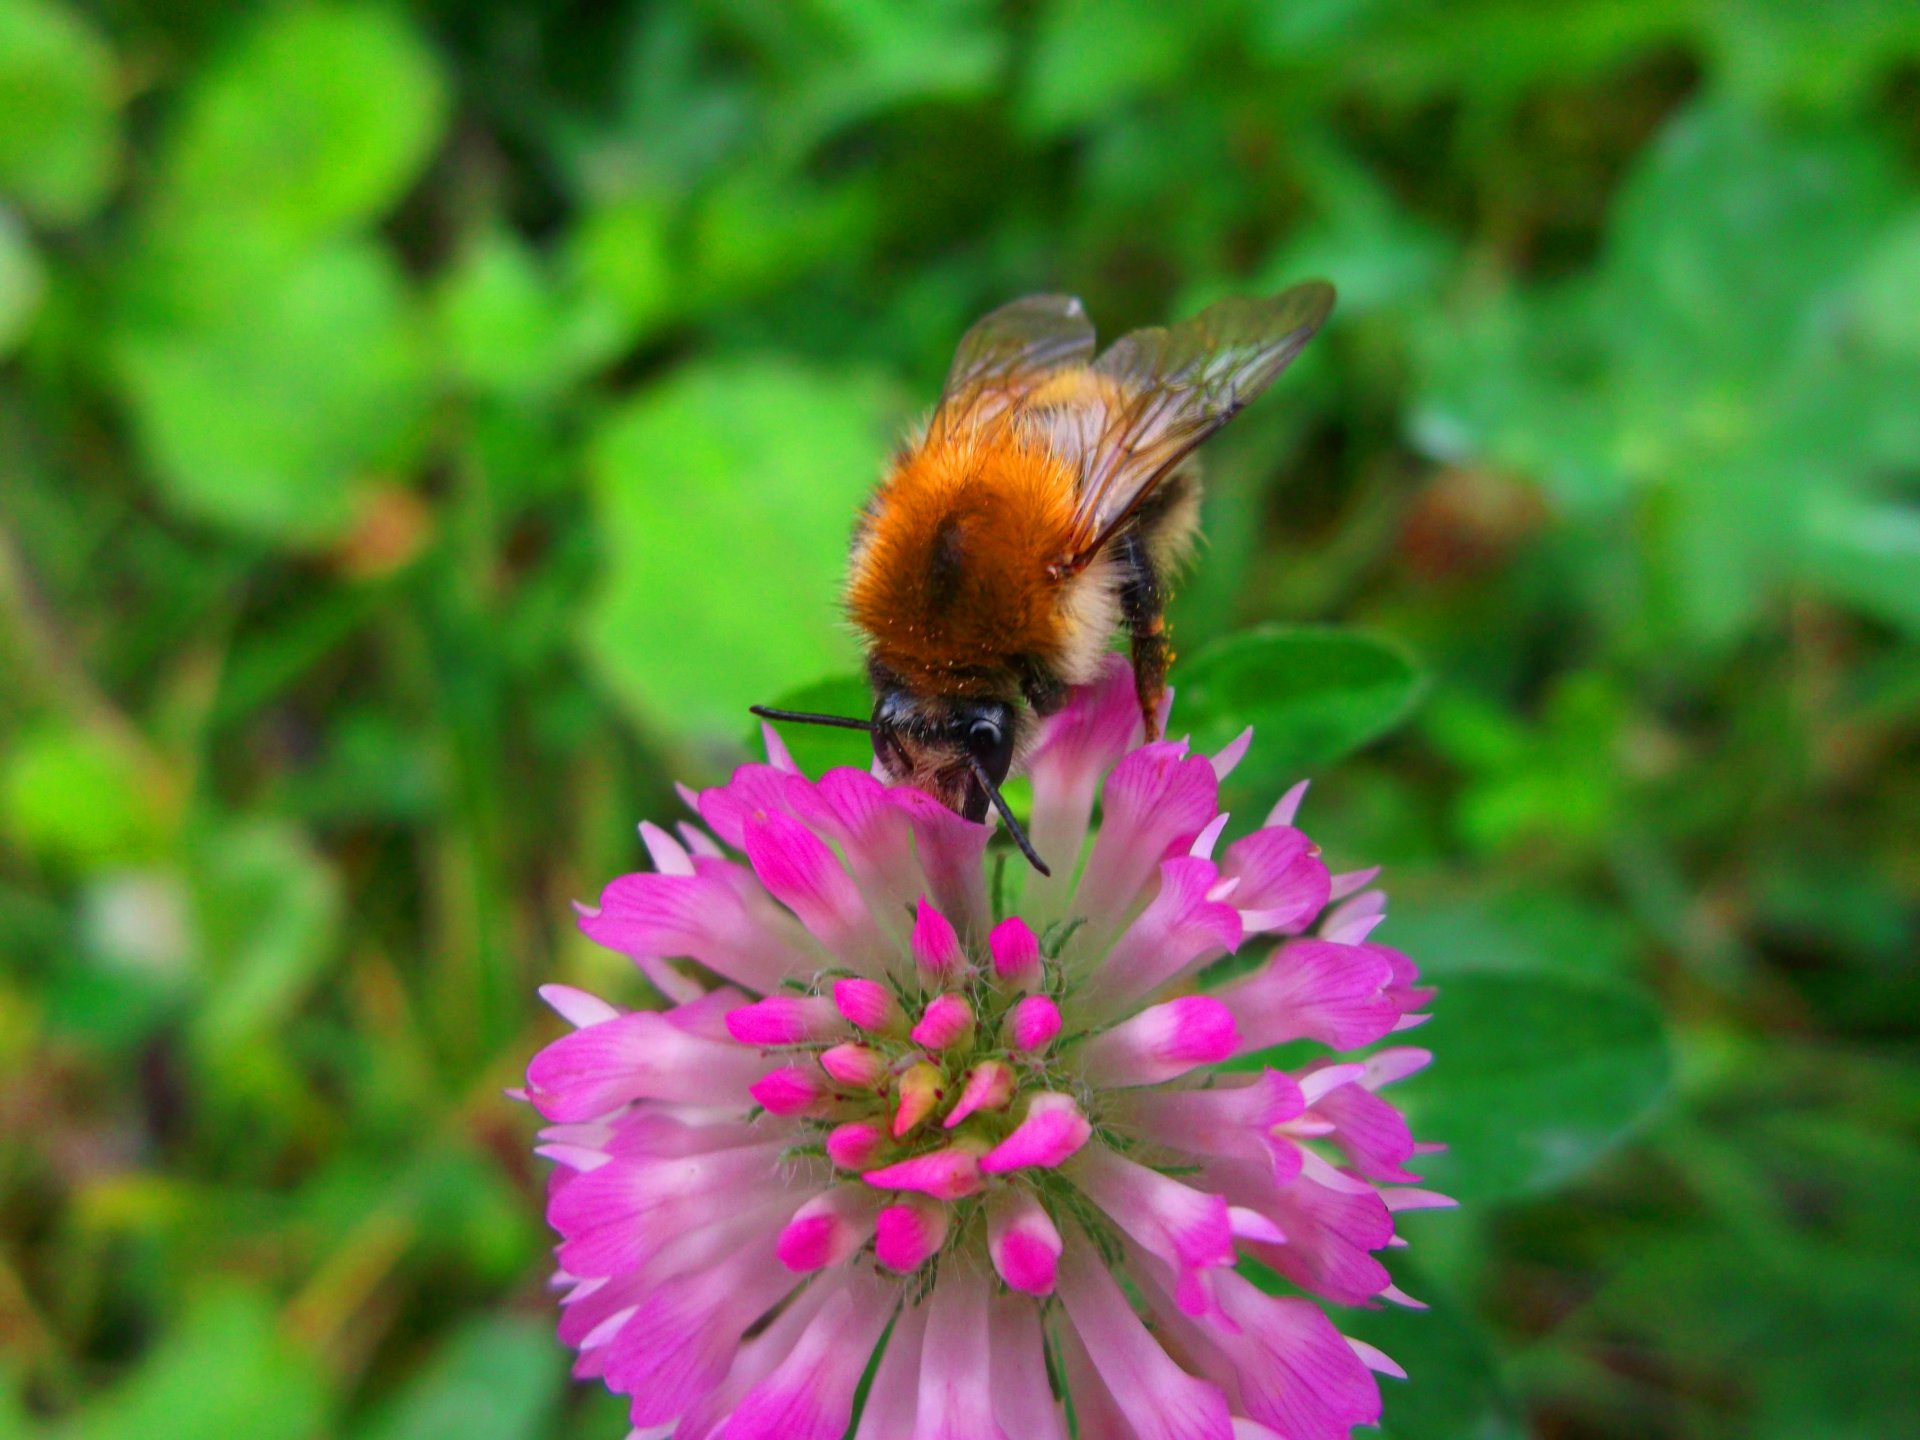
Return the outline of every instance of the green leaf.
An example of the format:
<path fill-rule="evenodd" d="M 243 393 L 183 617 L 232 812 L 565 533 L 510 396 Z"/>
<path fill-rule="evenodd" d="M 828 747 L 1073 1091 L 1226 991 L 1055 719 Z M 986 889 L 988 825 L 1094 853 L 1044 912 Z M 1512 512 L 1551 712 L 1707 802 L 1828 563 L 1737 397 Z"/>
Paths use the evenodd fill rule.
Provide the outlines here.
<path fill-rule="evenodd" d="M 51 862 L 89 869 L 140 859 L 161 849 L 168 835 L 170 806 L 157 778 L 146 771 L 133 751 L 94 731 L 48 725 L 17 734 L 0 753 L 0 826 L 22 850 Z"/>
<path fill-rule="evenodd" d="M 1448 1151 L 1428 1158 L 1421 1169 L 1432 1187 L 1467 1201 L 1541 1192 L 1567 1182 L 1623 1138 L 1653 1110 L 1668 1089 L 1672 1062 L 1659 1009 L 1643 991 L 1630 985 L 1562 976 L 1484 971 L 1449 975 L 1441 982 L 1431 1021 L 1409 1038 L 1435 1053 L 1434 1066 L 1396 1089 L 1395 1098 L 1407 1111 L 1420 1138 L 1446 1143 Z"/>
<path fill-rule="evenodd" d="M 866 770 L 872 765 L 873 753 L 870 737 L 864 732 L 788 721 L 775 727 L 802 773 L 816 778 L 829 768 L 850 767 Z M 872 714 L 873 694 L 867 682 L 856 674 L 817 681 L 791 690 L 766 703 L 776 708 L 864 718 Z M 762 740 L 757 727 L 748 740 L 749 751 L 759 753 Z"/>
<path fill-rule="evenodd" d="M 411 299 L 389 254 L 371 242 L 350 242 L 321 249 L 281 269 L 268 264 L 251 299 L 182 319 L 135 317 L 118 342 L 117 359 L 140 438 L 170 499 L 186 513 L 256 536 L 313 543 L 338 534 L 352 515 L 356 484 L 371 467 L 398 461 L 423 419 L 429 397 Z"/>
<path fill-rule="evenodd" d="M 413 1378 L 387 1410 L 358 1433 L 358 1440 L 525 1440 L 547 1434 L 565 1391 L 565 1353 L 555 1341 L 549 1321 L 515 1316 L 480 1317 L 459 1330 Z"/>
<path fill-rule="evenodd" d="M 1342 1313 L 1337 1320 L 1344 1333 L 1377 1346 L 1407 1370 L 1406 1382 L 1382 1376 L 1383 1425 L 1377 1433 L 1386 1440 L 1521 1440 L 1527 1433 L 1520 1414 L 1497 1369 L 1488 1340 L 1471 1318 L 1439 1291 L 1436 1283 L 1412 1271 L 1402 1258 L 1392 1264 L 1398 1286 L 1431 1307 L 1417 1312 L 1390 1304 Z M 1450 1217 L 1436 1217 L 1436 1223 L 1446 1223 Z"/>
<path fill-rule="evenodd" d="M 265 1299 L 244 1291 L 227 1291 L 201 1299 L 120 1386 L 51 1433 L 59 1440 L 123 1440 L 130 1436 L 165 1436 L 169 1440 L 226 1440 L 243 1435 L 249 1440 L 310 1440 L 324 1431 L 330 1404 L 318 1364 L 291 1349 Z"/>
<path fill-rule="evenodd" d="M 1255 730 L 1252 748 L 1233 778 L 1239 789 L 1260 792 L 1282 788 L 1307 772 L 1325 767 L 1389 731 L 1409 713 L 1424 684 L 1410 657 L 1382 640 L 1331 628 L 1268 626 L 1223 638 L 1183 662 L 1175 671 L 1174 733 L 1190 731 L 1197 748 L 1213 750 L 1231 740 L 1250 724 Z"/>
<path fill-rule="evenodd" d="M 303 4 L 269 10 L 196 84 L 164 159 L 159 193 L 166 222 L 217 235 L 237 224 L 294 247 L 339 234 L 383 215 L 415 180 L 437 144 L 448 112 L 444 86 L 433 55 L 404 20 L 386 8 L 365 4 Z"/>
<path fill-rule="evenodd" d="M 34 216 L 50 222 L 71 222 L 84 218 L 104 197 L 119 162 L 113 57 L 89 25 L 64 5 L 41 0 L 0 0 L 0 197 L 15 196 Z"/>
<path fill-rule="evenodd" d="M 749 704 L 765 702 L 823 674 L 852 668 L 855 649 L 839 615 L 838 596 L 853 514 L 872 482 L 887 434 L 881 389 L 865 378 L 832 377 L 779 362 L 711 362 L 689 368 L 631 402 L 605 425 L 592 447 L 590 467 L 607 575 L 587 617 L 586 638 L 593 658 L 619 693 L 653 721 L 672 730 L 738 734 Z"/>
<path fill-rule="evenodd" d="M 330 956 L 341 908 L 334 876 L 297 831 L 277 821 L 236 822 L 204 843 L 200 854 L 195 897 L 198 929 L 206 948 L 211 983 L 210 994 L 193 1019 L 195 1040 L 217 1052 L 230 1052 L 259 1041 L 287 1019 Z"/>
<path fill-rule="evenodd" d="M 0 359 L 4 359 L 25 339 L 42 301 L 45 289 L 45 273 L 35 249 L 23 226 L 5 208 L 0 208 Z"/>

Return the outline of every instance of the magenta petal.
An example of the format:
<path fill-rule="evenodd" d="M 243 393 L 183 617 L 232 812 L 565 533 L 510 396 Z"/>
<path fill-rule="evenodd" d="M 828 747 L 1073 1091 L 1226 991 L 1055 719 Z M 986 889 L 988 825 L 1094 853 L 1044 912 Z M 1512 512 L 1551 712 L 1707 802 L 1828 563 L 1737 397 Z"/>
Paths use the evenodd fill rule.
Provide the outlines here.
<path fill-rule="evenodd" d="M 726 1440 L 840 1440 L 851 1422 L 854 1397 L 871 1354 L 892 1315 L 891 1297 L 878 1281 L 853 1276 L 842 1292 L 828 1299 L 784 1361 L 744 1396 L 725 1429 Z"/>
<path fill-rule="evenodd" d="M 731 862 L 701 857 L 693 875 L 641 873 L 616 878 L 604 890 L 597 910 L 580 918 L 580 928 L 592 941 L 631 956 L 688 957 L 749 989 L 765 993 L 775 991 L 786 978 L 818 969 L 820 953 L 802 928 L 770 902 L 749 871 Z"/>
<path fill-rule="evenodd" d="M 782 995 L 772 997 L 729 1011 L 725 1017 L 726 1029 L 732 1037 L 744 1044 L 758 1046 L 786 1046 L 824 1039 L 845 1032 L 844 1021 L 831 1002 L 823 997 L 799 997 Z"/>
<path fill-rule="evenodd" d="M 1387 992 L 1393 968 L 1378 946 L 1340 944 L 1311 938 L 1284 943 L 1261 969 L 1217 992 L 1236 1014 L 1244 1047 L 1253 1051 L 1308 1037 L 1338 1049 L 1349 1049 L 1374 1042 L 1389 1032 L 1400 1017 L 1400 1008 Z"/>
<path fill-rule="evenodd" d="M 1209 899 L 1219 875 L 1211 861 L 1184 855 L 1164 861 L 1159 867 L 1160 885 L 1153 899 L 1118 939 L 1089 984 L 1092 1010 L 1109 1014 L 1146 996 L 1222 954 L 1238 949 L 1242 938 L 1241 917 L 1233 905 Z"/>
<path fill-rule="evenodd" d="M 979 1169 L 988 1174 L 1001 1174 L 1028 1167 L 1054 1168 L 1082 1148 L 1091 1137 L 1091 1127 L 1070 1095 L 1042 1091 L 1028 1100 L 1026 1116 L 1002 1142 L 979 1161 Z"/>
<path fill-rule="evenodd" d="M 960 1144 L 915 1157 L 882 1168 L 866 1172 L 863 1178 L 867 1184 L 876 1188 L 919 1192 L 941 1200 L 955 1200 L 977 1192 L 981 1187 L 979 1153 Z"/>
<path fill-rule="evenodd" d="M 919 1383 L 915 1435 L 941 1440 L 992 1440 L 997 1430 L 993 1417 L 992 1386 L 980 1383 L 989 1366 L 988 1291 L 984 1277 L 971 1265 L 943 1266 L 939 1281 L 927 1303 L 928 1314 Z"/>
<path fill-rule="evenodd" d="M 801 1206 L 784 1228 L 777 1243 L 777 1257 L 790 1270 L 803 1273 L 838 1265 L 852 1257 L 872 1234 L 874 1221 L 880 1207 L 875 1193 L 861 1186 L 847 1184 L 834 1187 Z"/>
<path fill-rule="evenodd" d="M 1063 1023 L 1060 1011 L 1054 1001 L 1043 995 L 1030 995 L 1017 1002 L 1008 1012 L 1006 1023 L 1008 1036 L 1016 1049 L 1027 1052 L 1037 1051 L 1045 1047 L 1060 1033 Z"/>
<path fill-rule="evenodd" d="M 1209 996 L 1188 996 L 1147 1008 L 1086 1044 L 1083 1074 L 1095 1086 L 1119 1088 L 1161 1084 L 1202 1065 L 1219 1063 L 1235 1053 L 1239 1044 L 1234 1015 L 1224 1002 Z"/>
<path fill-rule="evenodd" d="M 1322 1311 L 1308 1300 L 1268 1296 L 1237 1274 L 1220 1278 L 1218 1289 L 1223 1311 L 1239 1327 L 1240 1339 L 1228 1347 L 1235 1360 L 1242 1401 L 1249 1417 L 1302 1440 L 1345 1440 L 1353 1426 L 1377 1425 L 1381 1412 L 1379 1390 L 1370 1371 Z"/>
<path fill-rule="evenodd" d="M 951 1217 L 948 1206 L 927 1196 L 911 1195 L 882 1209 L 876 1221 L 876 1255 L 881 1264 L 900 1272 L 911 1272 L 935 1253 L 945 1241 Z"/>
<path fill-rule="evenodd" d="M 1033 930 L 1018 916 L 1011 916 L 995 927 L 989 935 L 989 946 L 995 978 L 1009 988 L 1016 990 L 1032 988 L 1042 979 L 1042 962 L 1038 939 Z"/>
<path fill-rule="evenodd" d="M 1311 923 L 1329 901 L 1330 877 L 1317 845 L 1292 826 L 1270 826 L 1229 845 L 1222 868 L 1223 875 L 1239 882 L 1231 898 L 1249 931 L 1277 931 L 1295 934 Z"/>
<path fill-rule="evenodd" d="M 637 1012 L 569 1033 L 539 1052 L 528 1065 L 527 1084 L 532 1103 L 547 1119 L 564 1122 L 587 1120 L 642 1098 L 701 1104 L 733 1104 L 767 1068 L 767 1062 L 751 1050 L 733 1044 L 692 1037 L 678 1030 L 659 1012 Z"/>
<path fill-rule="evenodd" d="M 937 987 L 954 983 L 962 977 L 967 967 L 967 959 L 953 926 L 923 895 L 919 900 L 910 945 L 918 970 L 926 982 Z"/>
<path fill-rule="evenodd" d="M 1090 1147 L 1076 1158 L 1070 1176 L 1125 1234 L 1176 1270 L 1181 1282 L 1176 1295 L 1182 1310 L 1189 1314 L 1203 1313 L 1209 1305 L 1199 1284 L 1197 1272 L 1232 1266 L 1236 1257 L 1227 1199 L 1207 1193 L 1120 1156 L 1103 1146 Z"/>
<path fill-rule="evenodd" d="M 1058 1292 L 1080 1342 L 1111 1399 L 1138 1440 L 1232 1440 L 1232 1423 L 1227 1399 L 1218 1387 L 1183 1372 L 1146 1328 L 1091 1246 L 1083 1242 L 1069 1246 L 1062 1258 Z"/>
<path fill-rule="evenodd" d="M 1206 758 L 1187 754 L 1185 745 L 1162 741 L 1131 751 L 1112 772 L 1102 790 L 1104 819 L 1075 896 L 1075 909 L 1095 917 L 1126 914 L 1165 858 L 1187 847 L 1217 814 L 1218 780 Z"/>
<path fill-rule="evenodd" d="M 988 1247 L 994 1266 L 1002 1279 L 1011 1289 L 1038 1296 L 1049 1295 L 1054 1289 L 1062 1243 L 1059 1233 L 1044 1207 L 1028 1190 L 1008 1187 L 996 1191 L 988 1207 Z"/>
<path fill-rule="evenodd" d="M 745 828 L 745 851 L 756 875 L 774 897 L 793 911 L 810 933 L 844 964 L 876 969 L 883 961 L 888 949 L 855 882 L 827 844 L 800 822 L 784 812 L 754 817 Z"/>

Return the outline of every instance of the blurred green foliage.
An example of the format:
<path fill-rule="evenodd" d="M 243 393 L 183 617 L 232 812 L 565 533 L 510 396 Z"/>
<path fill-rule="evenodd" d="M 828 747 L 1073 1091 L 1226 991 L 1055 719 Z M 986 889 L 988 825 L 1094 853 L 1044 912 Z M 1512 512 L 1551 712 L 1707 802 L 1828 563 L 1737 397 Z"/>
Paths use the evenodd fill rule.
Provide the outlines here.
<path fill-rule="evenodd" d="M 631 827 L 742 756 L 748 701 L 858 695 L 833 590 L 852 507 L 976 313 L 1018 292 L 1074 289 L 1108 333 L 1321 272 L 1343 290 L 1333 325 L 1284 382 L 1212 446 L 1207 549 L 1177 603 L 1179 722 L 1212 743 L 1260 727 L 1231 799 L 1243 824 L 1304 769 L 1312 828 L 1341 866 L 1389 863 L 1395 940 L 1438 977 L 1433 1071 L 1406 1088 L 1462 1212 L 1409 1218 L 1424 1313 L 1347 1317 L 1414 1373 L 1387 1396 L 1393 1437 L 1884 1437 L 1910 1433 L 1920 1284 L 1910 1225 L 1920 1157 L 1920 10 L 1907 0 L 1287 0 L 1027 0 L 687 0 L 615 5 L 0 1 L 0 1432 L 62 1440 L 109 1436 L 553 1440 L 624 1434 L 619 1405 L 565 1381 L 542 1290 L 541 1184 L 524 1117 L 498 1098 L 550 1026 L 528 1001 L 546 979 L 643 997 L 623 963 L 575 937 L 566 903 L 640 862 Z"/>

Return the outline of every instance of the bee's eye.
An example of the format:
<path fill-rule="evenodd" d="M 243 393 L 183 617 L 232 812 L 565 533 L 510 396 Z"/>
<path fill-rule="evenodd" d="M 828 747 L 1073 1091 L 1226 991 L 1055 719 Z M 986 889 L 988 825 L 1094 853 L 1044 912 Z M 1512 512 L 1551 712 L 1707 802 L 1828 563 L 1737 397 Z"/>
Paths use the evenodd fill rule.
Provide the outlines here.
<path fill-rule="evenodd" d="M 996 785 L 1004 780 L 1011 766 L 1013 746 L 1008 728 L 996 719 L 980 717 L 972 720 L 966 732 L 966 744 L 970 753 L 980 764 Z"/>

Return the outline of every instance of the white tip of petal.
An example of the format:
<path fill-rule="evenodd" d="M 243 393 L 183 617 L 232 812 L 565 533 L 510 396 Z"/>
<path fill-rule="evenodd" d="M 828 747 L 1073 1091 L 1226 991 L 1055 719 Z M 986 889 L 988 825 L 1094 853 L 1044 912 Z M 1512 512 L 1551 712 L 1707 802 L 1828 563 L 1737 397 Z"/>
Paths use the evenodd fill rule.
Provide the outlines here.
<path fill-rule="evenodd" d="M 609 1316 L 593 1329 L 579 1342 L 578 1349 L 583 1353 L 604 1346 L 620 1332 L 640 1307 L 636 1305 L 627 1307 Z"/>
<path fill-rule="evenodd" d="M 699 792 L 683 782 L 676 782 L 675 787 L 676 794 L 687 807 L 695 813 L 699 814 Z"/>
<path fill-rule="evenodd" d="M 1217 779 L 1224 781 L 1230 775 L 1247 753 L 1253 738 L 1253 726 L 1248 726 L 1232 741 L 1209 759 Z"/>
<path fill-rule="evenodd" d="M 651 822 L 642 822 L 639 827 L 639 834 L 657 872 L 672 875 L 690 875 L 695 872 L 688 850 L 668 832 Z"/>
<path fill-rule="evenodd" d="M 1303 779 L 1284 793 L 1267 817 L 1266 826 L 1292 826 L 1311 782 Z"/>
<path fill-rule="evenodd" d="M 718 843 L 703 829 L 689 822 L 680 822 L 676 828 L 691 854 L 708 858 L 722 858 L 724 853 Z"/>
<path fill-rule="evenodd" d="M 1422 1310 L 1429 1308 L 1427 1304 L 1412 1297 L 1392 1284 L 1379 1292 L 1379 1297 L 1409 1309 Z"/>
<path fill-rule="evenodd" d="M 1371 1371 L 1404 1380 L 1408 1377 L 1406 1371 L 1382 1351 L 1366 1342 L 1350 1337 L 1343 1337 L 1354 1352 Z"/>
<path fill-rule="evenodd" d="M 1312 1105 L 1329 1092 L 1363 1078 L 1367 1073 L 1367 1066 L 1362 1063 L 1350 1063 L 1324 1066 L 1316 1070 L 1295 1077 L 1307 1104 Z"/>
<path fill-rule="evenodd" d="M 1431 1014 L 1426 1012 L 1414 1012 L 1403 1015 L 1395 1024 L 1391 1033 L 1413 1029 L 1425 1024 L 1432 1018 Z"/>
<path fill-rule="evenodd" d="M 1228 1217 L 1232 1234 L 1239 1239 L 1284 1245 L 1287 1238 L 1284 1231 L 1266 1216 L 1244 1207 L 1229 1206 Z"/>
<path fill-rule="evenodd" d="M 615 1007 L 600 998 L 573 987 L 559 984 L 549 984 L 538 987 L 539 997 L 576 1029 L 583 1029 L 618 1017 L 620 1013 Z"/>
<path fill-rule="evenodd" d="M 504 1098 L 521 1103 L 530 1103 L 531 1098 L 530 1094 L 525 1087 L 509 1087 L 502 1091 Z"/>
<path fill-rule="evenodd" d="M 589 1173 L 607 1163 L 610 1158 L 606 1153 L 582 1147 L 563 1144 L 537 1146 L 534 1153 L 580 1173 Z"/>
<path fill-rule="evenodd" d="M 1362 890 L 1382 873 L 1382 867 L 1377 865 L 1364 869 L 1331 876 L 1329 901 L 1339 901 Z"/>
<path fill-rule="evenodd" d="M 1196 837 L 1190 848 L 1190 854 L 1199 858 L 1211 860 L 1214 849 L 1230 818 L 1229 812 L 1221 812 Z"/>
<path fill-rule="evenodd" d="M 770 722 L 763 721 L 761 727 L 763 740 L 769 763 L 773 768 L 792 774 L 801 774 L 800 770 L 783 740 Z"/>

